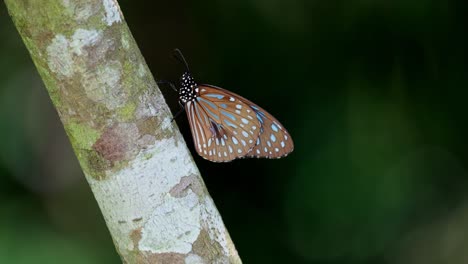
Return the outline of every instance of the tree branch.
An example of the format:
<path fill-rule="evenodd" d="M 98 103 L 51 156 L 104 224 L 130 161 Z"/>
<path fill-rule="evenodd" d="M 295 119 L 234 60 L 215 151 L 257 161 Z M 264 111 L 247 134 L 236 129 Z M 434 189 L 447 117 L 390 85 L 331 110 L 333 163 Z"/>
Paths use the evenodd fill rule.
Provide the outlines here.
<path fill-rule="evenodd" d="M 198 170 L 177 128 L 171 121 L 171 114 L 124 20 L 116 0 L 5 0 L 11 16 L 45 84 L 71 142 L 87 180 L 100 207 L 117 249 L 124 263 L 242 263 L 216 208 L 205 187 Z"/>

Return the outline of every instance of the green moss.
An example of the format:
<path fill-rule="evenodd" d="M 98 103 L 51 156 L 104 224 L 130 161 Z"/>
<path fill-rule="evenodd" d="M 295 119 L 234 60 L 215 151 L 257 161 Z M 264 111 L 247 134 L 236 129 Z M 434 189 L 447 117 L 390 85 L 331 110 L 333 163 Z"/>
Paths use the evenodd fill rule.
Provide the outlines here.
<path fill-rule="evenodd" d="M 16 22 L 18 29 L 28 35 L 32 32 L 36 35 L 41 35 L 44 31 L 55 32 L 60 32 L 65 33 L 66 29 L 72 29 L 69 25 L 63 24 L 63 21 L 72 21 L 71 17 L 64 10 L 63 1 L 57 0 L 42 1 L 20 0 L 7 0 L 6 2 L 11 14 L 13 14 L 16 18 Z M 35 29 L 43 29 L 41 30 L 29 30 L 28 25 L 33 25 Z M 35 23 L 26 22 L 33 20 Z"/>
<path fill-rule="evenodd" d="M 121 120 L 122 121 L 124 122 L 132 119 L 134 115 L 135 111 L 137 107 L 135 103 L 131 100 L 129 100 L 127 104 L 123 107 L 118 109 L 118 114 Z"/>
<path fill-rule="evenodd" d="M 41 34 L 46 31 L 49 32 L 59 33 L 68 37 L 72 35 L 75 29 L 79 27 L 79 22 L 74 19 L 75 15 L 72 8 L 67 8 L 64 4 L 64 0 L 50 0 L 46 1 L 26 0 L 6 0 L 7 5 L 11 14 L 14 14 L 15 19 L 15 23 L 20 31 L 27 32 L 33 32 L 37 35 Z M 107 26 L 103 20 L 101 15 L 90 15 L 90 16 L 87 20 L 87 24 L 92 27 L 98 29 L 103 29 Z M 100 1 L 90 1 L 89 4 L 94 6 L 89 9 L 95 10 L 102 9 L 103 7 Z M 28 30 L 27 25 L 33 25 L 36 30 Z M 101 14 L 101 12 L 92 12 L 96 14 Z M 38 28 L 43 30 L 37 30 Z"/>
<path fill-rule="evenodd" d="M 131 41 L 128 30 L 122 30 L 121 37 L 121 44 L 124 49 L 127 50 L 129 49 Z"/>
<path fill-rule="evenodd" d="M 144 155 L 144 159 L 148 160 L 152 158 L 154 154 L 152 153 L 147 153 Z"/>
<path fill-rule="evenodd" d="M 127 93 L 131 95 L 133 94 L 137 94 L 138 91 L 134 89 L 137 88 L 145 87 L 145 85 L 141 78 L 138 78 L 136 68 L 134 64 L 131 60 L 125 58 L 121 61 L 124 61 L 122 77 L 122 84 Z"/>
<path fill-rule="evenodd" d="M 78 149 L 91 149 L 92 146 L 97 140 L 100 136 L 100 133 L 96 130 L 86 125 L 71 121 L 70 123 L 65 125 L 65 129 L 71 140 L 74 147 Z"/>

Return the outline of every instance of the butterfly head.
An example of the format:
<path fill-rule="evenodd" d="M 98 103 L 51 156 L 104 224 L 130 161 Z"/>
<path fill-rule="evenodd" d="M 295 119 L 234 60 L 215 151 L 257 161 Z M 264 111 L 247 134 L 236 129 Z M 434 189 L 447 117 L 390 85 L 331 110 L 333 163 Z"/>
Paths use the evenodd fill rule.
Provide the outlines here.
<path fill-rule="evenodd" d="M 194 79 L 190 74 L 189 72 L 185 72 L 182 76 L 180 81 L 181 83 L 181 87 L 179 91 L 179 98 L 181 102 L 185 104 L 186 103 L 190 101 L 194 101 L 197 96 L 198 91 L 198 87 Z"/>

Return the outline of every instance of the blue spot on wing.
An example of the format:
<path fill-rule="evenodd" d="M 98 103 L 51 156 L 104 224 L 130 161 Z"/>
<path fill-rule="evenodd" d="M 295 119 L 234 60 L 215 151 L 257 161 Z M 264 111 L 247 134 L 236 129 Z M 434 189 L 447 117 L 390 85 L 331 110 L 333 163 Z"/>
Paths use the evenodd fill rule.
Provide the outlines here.
<path fill-rule="evenodd" d="M 197 97 L 197 100 L 200 102 L 201 101 L 209 105 L 214 109 L 217 109 L 218 108 L 214 103 L 207 100 L 201 97 Z"/>
<path fill-rule="evenodd" d="M 208 112 L 208 114 L 218 120 L 219 120 L 219 116 L 215 114 L 207 107 L 203 106 L 203 105 L 201 102 L 200 105 L 204 110 Z M 205 103 L 206 103 L 214 108 L 214 109 L 218 109 L 218 107 L 213 103 L 209 101 L 199 97 L 197 99 L 199 102 L 202 101 Z"/>
<path fill-rule="evenodd" d="M 224 118 L 224 122 L 229 126 L 234 127 L 232 128 L 237 128 L 237 126 L 229 121 L 225 119 Z"/>
<path fill-rule="evenodd" d="M 278 132 L 278 127 L 274 124 L 272 124 L 271 127 L 273 131 Z"/>
<path fill-rule="evenodd" d="M 235 116 L 232 114 L 223 110 L 220 110 L 221 113 L 234 121 L 236 120 Z"/>
<path fill-rule="evenodd" d="M 203 96 L 215 98 L 220 99 L 224 98 L 224 95 L 216 94 L 204 94 Z"/>
<path fill-rule="evenodd" d="M 263 112 L 259 110 L 259 108 L 254 105 L 250 105 L 250 106 L 254 111 L 256 115 L 256 116 L 259 121 L 261 125 L 260 129 L 260 133 L 263 133 L 264 129 L 263 128 L 264 120 L 262 119 L 267 117 L 266 116 Z"/>

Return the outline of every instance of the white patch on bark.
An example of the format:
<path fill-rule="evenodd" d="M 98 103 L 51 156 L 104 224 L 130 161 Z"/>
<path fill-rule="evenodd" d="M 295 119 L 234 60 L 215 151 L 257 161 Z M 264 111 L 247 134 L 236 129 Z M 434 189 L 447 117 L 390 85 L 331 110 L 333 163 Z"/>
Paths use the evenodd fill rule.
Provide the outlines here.
<path fill-rule="evenodd" d="M 108 226 L 120 251 L 126 251 L 133 250 L 134 245 L 130 234 L 138 228 L 142 229 L 142 241 L 138 244 L 149 248 L 150 239 L 148 234 L 153 234 L 155 239 L 162 234 L 153 233 L 159 228 L 165 232 L 170 232 L 164 227 L 168 218 L 165 215 L 171 207 L 181 212 L 173 212 L 179 217 L 185 217 L 183 223 L 175 224 L 171 234 L 180 233 L 176 230 L 186 230 L 180 234 L 184 234 L 190 224 L 192 230 L 199 230 L 199 213 L 195 213 L 200 208 L 194 203 L 199 200 L 193 193 L 187 199 L 171 198 L 168 194 L 173 187 L 179 183 L 182 177 L 192 174 L 199 174 L 198 170 L 194 165 L 185 144 L 177 143 L 174 138 L 161 139 L 145 150 L 140 152 L 134 160 L 129 163 L 127 167 L 117 172 L 109 172 L 107 179 L 99 181 L 91 177 L 87 177 L 102 211 Z M 174 242 L 167 242 L 168 247 L 173 248 L 179 252 L 185 252 L 187 247 Z M 187 243 L 197 238 L 193 238 L 196 232 L 184 238 Z M 181 208 L 185 206 L 193 206 L 192 210 Z M 179 219 L 174 218 L 173 222 L 183 222 Z M 140 219 L 138 222 L 133 219 Z"/>
<path fill-rule="evenodd" d="M 139 103 L 135 114 L 137 118 L 138 119 L 156 116 L 159 113 L 168 111 L 168 109 L 162 107 L 166 104 L 163 100 L 161 103 L 161 97 L 157 96 L 154 95 L 152 91 L 145 91 L 139 98 L 140 103 Z"/>
<path fill-rule="evenodd" d="M 185 259 L 185 264 L 205 264 L 205 261 L 199 256 L 195 254 L 189 254 Z"/>
<path fill-rule="evenodd" d="M 145 76 L 146 72 L 145 66 L 141 63 L 140 63 L 138 67 L 138 75 L 141 77 Z"/>
<path fill-rule="evenodd" d="M 47 47 L 48 63 L 50 70 L 64 77 L 69 77 L 73 75 L 73 64 L 72 55 L 69 48 L 69 42 L 64 35 L 59 34 L 55 36 L 50 45 Z"/>
<path fill-rule="evenodd" d="M 97 68 L 96 71 L 88 74 L 83 74 L 84 76 L 82 81 L 86 93 L 89 98 L 95 102 L 105 104 L 108 109 L 112 110 L 124 105 L 127 99 L 127 94 L 123 90 L 121 82 L 121 77 L 123 69 L 121 63 L 118 61 L 110 61 L 104 65 Z"/>
<path fill-rule="evenodd" d="M 77 29 L 73 35 L 72 38 L 70 45 L 72 50 L 75 55 L 81 56 L 84 52 L 83 48 L 95 45 L 102 37 L 102 33 L 101 31 L 91 30 L 81 29 Z"/>
<path fill-rule="evenodd" d="M 81 22 L 86 20 L 97 12 L 97 10 L 90 2 L 90 0 L 82 0 L 78 1 L 72 0 L 63 0 L 63 5 L 65 6 L 66 10 L 70 15 L 71 17 L 77 21 Z"/>
<path fill-rule="evenodd" d="M 226 235 L 227 231 L 225 227 L 221 217 L 213 201 L 210 196 L 205 196 L 204 205 L 204 210 L 202 210 L 202 221 L 205 229 L 208 233 L 211 240 L 216 241 L 220 244 L 223 250 L 223 254 L 227 256 L 231 255 L 227 237 Z"/>
<path fill-rule="evenodd" d="M 179 198 L 172 197 L 169 193 L 165 196 L 162 204 L 156 208 L 146 223 L 141 232 L 142 236 L 139 245 L 139 249 L 143 251 L 147 251 L 155 253 L 164 253 L 171 252 L 185 254 L 189 253 L 192 249 L 192 245 L 197 239 L 201 229 L 200 218 L 200 206 L 198 196 L 190 190 L 186 196 Z"/>
<path fill-rule="evenodd" d="M 75 60 L 74 56 L 84 56 L 89 54 L 86 52 L 85 47 L 89 47 L 97 45 L 100 41 L 102 37 L 102 32 L 97 30 L 77 29 L 69 40 L 63 35 L 59 34 L 54 37 L 51 43 L 47 46 L 48 64 L 49 68 L 55 73 L 56 73 L 63 77 L 72 77 L 75 71 L 80 69 L 78 62 Z"/>
<path fill-rule="evenodd" d="M 110 26 L 114 23 L 116 22 L 120 22 L 122 21 L 120 8 L 117 3 L 116 0 L 103 0 L 103 4 L 105 11 L 106 14 L 104 18 L 103 18 L 107 25 Z"/>

